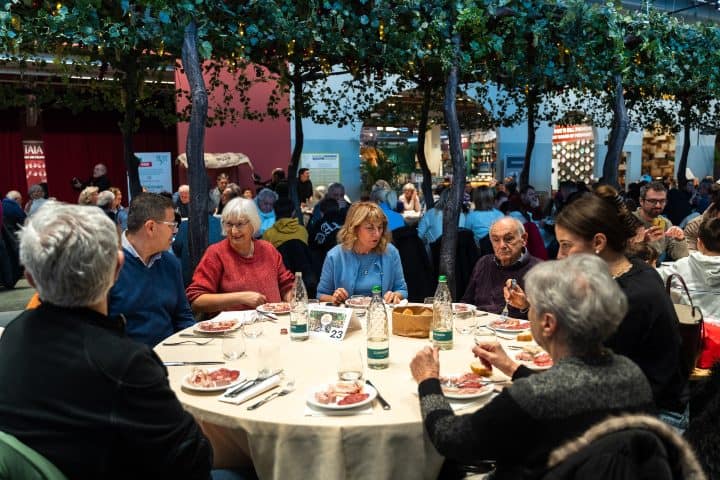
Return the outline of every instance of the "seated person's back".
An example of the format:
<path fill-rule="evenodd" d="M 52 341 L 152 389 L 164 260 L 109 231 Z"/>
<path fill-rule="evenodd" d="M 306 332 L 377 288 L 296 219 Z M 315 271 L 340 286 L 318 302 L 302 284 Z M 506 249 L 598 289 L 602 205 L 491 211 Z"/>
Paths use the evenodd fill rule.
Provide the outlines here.
<path fill-rule="evenodd" d="M 170 388 L 165 367 L 150 348 L 125 337 L 122 317 L 108 317 L 107 295 L 124 258 L 118 251 L 117 233 L 113 222 L 99 209 L 49 202 L 34 215 L 21 235 L 22 258 L 30 283 L 36 287 L 43 302 L 37 309 L 25 312 L 8 326 L 0 340 L 0 430 L 11 434 L 49 460 L 70 479 L 163 478 L 208 479 L 212 462 L 212 448 L 189 413 L 185 412 Z"/>

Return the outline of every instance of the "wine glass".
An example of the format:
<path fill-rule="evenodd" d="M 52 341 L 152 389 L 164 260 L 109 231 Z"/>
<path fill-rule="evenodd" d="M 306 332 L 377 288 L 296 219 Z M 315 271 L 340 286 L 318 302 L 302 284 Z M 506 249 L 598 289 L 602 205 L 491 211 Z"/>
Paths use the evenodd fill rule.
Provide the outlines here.
<path fill-rule="evenodd" d="M 338 369 L 337 369 L 339 380 L 348 381 L 356 381 L 363 378 L 364 370 L 363 358 L 360 349 L 348 346 L 340 348 L 339 354 Z"/>

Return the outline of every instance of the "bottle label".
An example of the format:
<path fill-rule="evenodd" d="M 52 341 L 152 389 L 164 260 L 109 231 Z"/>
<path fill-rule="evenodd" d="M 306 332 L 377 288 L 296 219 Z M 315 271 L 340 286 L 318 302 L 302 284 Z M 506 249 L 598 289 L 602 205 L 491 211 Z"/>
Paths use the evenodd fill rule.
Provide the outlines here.
<path fill-rule="evenodd" d="M 375 349 L 368 348 L 367 353 L 368 359 L 377 359 L 375 360 L 387 359 L 389 356 L 389 348 Z"/>
<path fill-rule="evenodd" d="M 452 341 L 453 339 L 453 334 L 452 330 L 443 331 L 439 330 L 433 330 L 433 339 L 434 341 L 443 342 Z"/>
<path fill-rule="evenodd" d="M 291 335 L 292 334 L 303 334 L 307 332 L 307 324 L 295 324 L 291 323 L 290 328 Z"/>

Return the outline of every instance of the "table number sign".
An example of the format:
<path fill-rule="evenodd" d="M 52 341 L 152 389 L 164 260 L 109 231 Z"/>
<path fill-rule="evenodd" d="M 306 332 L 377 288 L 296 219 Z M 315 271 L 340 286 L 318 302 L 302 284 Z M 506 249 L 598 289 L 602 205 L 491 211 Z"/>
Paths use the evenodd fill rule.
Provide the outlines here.
<path fill-rule="evenodd" d="M 344 338 L 351 320 L 353 310 L 349 308 L 336 307 L 317 304 L 308 304 L 308 323 L 309 335 L 314 338 L 324 338 L 339 342 Z"/>

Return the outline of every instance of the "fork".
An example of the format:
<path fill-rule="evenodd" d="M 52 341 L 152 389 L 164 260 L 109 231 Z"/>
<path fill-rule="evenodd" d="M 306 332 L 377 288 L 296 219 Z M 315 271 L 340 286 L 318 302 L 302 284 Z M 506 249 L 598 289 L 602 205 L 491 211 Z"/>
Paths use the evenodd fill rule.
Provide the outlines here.
<path fill-rule="evenodd" d="M 287 395 L 295 390 L 294 383 L 294 379 L 289 379 L 286 383 L 284 387 L 280 390 L 273 393 L 264 398 L 258 402 L 248 407 L 247 406 L 247 410 L 253 410 L 258 408 L 268 402 L 278 397 Z"/>
<path fill-rule="evenodd" d="M 213 341 L 215 339 L 213 338 L 204 341 L 192 340 L 183 340 L 177 341 L 163 342 L 162 345 L 167 346 L 174 346 L 188 344 L 192 344 L 202 346 L 202 345 L 206 345 Z"/>

